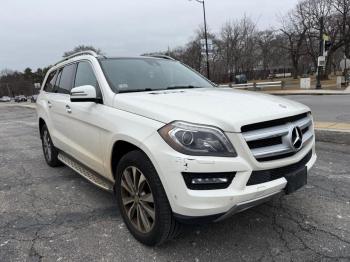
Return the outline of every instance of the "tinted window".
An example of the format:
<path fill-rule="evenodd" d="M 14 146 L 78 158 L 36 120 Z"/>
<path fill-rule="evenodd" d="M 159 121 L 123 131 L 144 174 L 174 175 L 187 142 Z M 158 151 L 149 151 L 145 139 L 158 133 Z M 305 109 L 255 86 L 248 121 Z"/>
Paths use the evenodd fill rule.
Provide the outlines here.
<path fill-rule="evenodd" d="M 55 83 L 54 85 L 53 92 L 57 92 L 57 91 L 59 87 L 58 87 L 62 73 L 62 69 L 60 69 L 57 74 Z"/>
<path fill-rule="evenodd" d="M 76 65 L 74 64 L 70 64 L 72 65 L 68 65 L 63 68 L 59 82 L 58 87 L 56 91 L 58 93 L 69 94 L 72 87 L 75 71 Z"/>
<path fill-rule="evenodd" d="M 91 66 L 88 62 L 80 62 L 78 65 L 76 75 L 75 82 L 74 86 L 76 87 L 86 85 L 91 85 L 95 87 L 97 87 L 98 86 L 96 77 L 95 76 L 93 70 Z"/>
<path fill-rule="evenodd" d="M 54 71 L 50 73 L 48 77 L 44 87 L 44 91 L 49 92 L 53 92 L 55 83 L 57 76 L 57 71 Z"/>

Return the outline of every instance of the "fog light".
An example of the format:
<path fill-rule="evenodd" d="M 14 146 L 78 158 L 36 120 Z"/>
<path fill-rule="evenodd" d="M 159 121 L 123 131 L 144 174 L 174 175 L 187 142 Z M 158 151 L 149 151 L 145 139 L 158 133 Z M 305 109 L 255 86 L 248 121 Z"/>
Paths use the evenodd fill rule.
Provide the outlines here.
<path fill-rule="evenodd" d="M 227 183 L 228 181 L 228 179 L 226 178 L 193 178 L 192 180 L 192 184 L 212 184 Z"/>
<path fill-rule="evenodd" d="M 204 190 L 223 189 L 228 187 L 231 183 L 236 173 L 234 172 L 212 173 L 197 173 L 183 172 L 182 174 L 187 187 L 188 188 L 192 190 Z"/>

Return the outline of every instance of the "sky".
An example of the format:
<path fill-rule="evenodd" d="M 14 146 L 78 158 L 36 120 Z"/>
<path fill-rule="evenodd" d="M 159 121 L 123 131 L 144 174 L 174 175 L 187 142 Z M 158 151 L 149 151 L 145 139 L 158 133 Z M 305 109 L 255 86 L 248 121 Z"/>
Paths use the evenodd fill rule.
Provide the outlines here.
<path fill-rule="evenodd" d="M 44 67 L 54 63 L 61 59 L 63 53 L 81 44 L 94 46 L 101 49 L 106 55 L 115 56 L 133 56 L 145 53 L 170 49 L 183 45 L 193 37 L 194 33 L 203 23 L 203 14 L 201 5 L 194 0 L 70 0 L 0 0 L 0 70 L 7 68 L 22 71 L 27 67 L 33 68 Z M 228 21 L 242 18 L 245 14 L 250 17 L 256 22 L 259 29 L 265 29 L 271 27 L 278 27 L 278 17 L 287 12 L 296 5 L 297 0 L 205 0 L 208 26 L 213 33 L 219 32 L 222 25 Z"/>

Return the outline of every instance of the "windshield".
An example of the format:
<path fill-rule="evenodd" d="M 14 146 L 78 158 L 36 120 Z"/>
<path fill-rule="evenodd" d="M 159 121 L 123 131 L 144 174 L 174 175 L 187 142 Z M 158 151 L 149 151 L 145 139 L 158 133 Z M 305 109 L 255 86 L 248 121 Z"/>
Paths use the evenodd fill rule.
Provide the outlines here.
<path fill-rule="evenodd" d="M 179 62 L 165 59 L 143 58 L 112 58 L 110 59 L 104 59 L 100 60 L 102 68 L 114 92 L 120 92 L 118 93 L 129 92 L 147 91 L 183 88 L 191 88 L 214 87 L 211 83 L 198 73 L 195 72 L 183 65 Z"/>

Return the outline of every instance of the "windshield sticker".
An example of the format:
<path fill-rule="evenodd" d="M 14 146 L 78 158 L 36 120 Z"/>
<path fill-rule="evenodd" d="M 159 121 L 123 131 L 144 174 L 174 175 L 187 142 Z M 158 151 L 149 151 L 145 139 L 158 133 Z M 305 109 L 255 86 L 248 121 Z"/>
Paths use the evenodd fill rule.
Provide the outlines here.
<path fill-rule="evenodd" d="M 128 88 L 128 84 L 120 84 L 117 86 L 121 89 L 127 89 Z"/>

